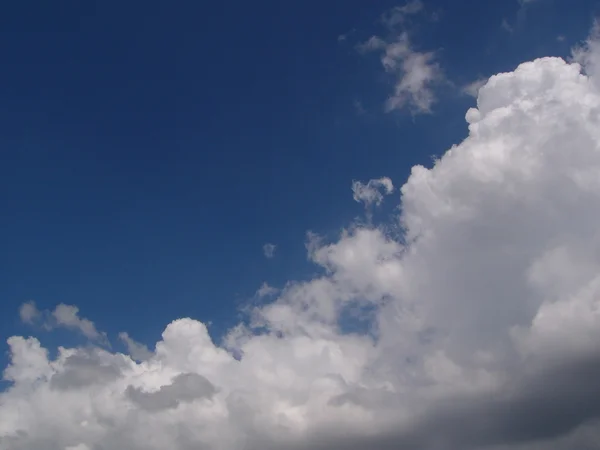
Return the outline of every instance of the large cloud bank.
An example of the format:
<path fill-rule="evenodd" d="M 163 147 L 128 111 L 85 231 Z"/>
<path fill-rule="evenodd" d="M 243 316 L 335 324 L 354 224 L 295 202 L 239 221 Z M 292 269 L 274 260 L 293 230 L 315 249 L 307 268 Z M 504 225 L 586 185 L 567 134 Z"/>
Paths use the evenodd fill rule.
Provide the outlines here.
<path fill-rule="evenodd" d="M 512 72 L 495 75 L 480 89 L 476 109 L 468 110 L 469 137 L 448 151 L 431 169 L 416 166 L 401 190 L 401 223 L 405 231 L 400 239 L 373 225 L 353 226 L 335 243 L 324 243 L 312 235 L 308 246 L 311 259 L 324 269 L 321 278 L 288 284 L 273 302 L 255 309 L 249 322 L 231 331 L 224 346 L 216 346 L 203 323 L 187 318 L 170 323 L 152 352 L 145 351 L 126 334 L 121 336 L 136 353 L 133 357 L 96 347 L 61 349 L 54 360 L 35 338 L 10 337 L 11 361 L 3 375 L 12 385 L 0 395 L 0 450 L 294 449 L 498 449 L 543 450 L 600 449 L 600 97 L 594 63 L 584 67 L 555 57 L 525 63 Z M 371 323 L 369 332 L 350 332 L 342 323 L 349 310 L 362 311 Z M 595 61 L 593 44 L 577 53 L 580 61 Z"/>

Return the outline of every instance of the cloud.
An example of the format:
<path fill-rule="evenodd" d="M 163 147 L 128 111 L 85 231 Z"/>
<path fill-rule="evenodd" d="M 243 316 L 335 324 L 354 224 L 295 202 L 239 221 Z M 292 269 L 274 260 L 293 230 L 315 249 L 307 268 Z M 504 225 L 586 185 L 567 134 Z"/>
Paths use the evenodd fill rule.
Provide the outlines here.
<path fill-rule="evenodd" d="M 463 85 L 462 91 L 464 94 L 472 97 L 477 98 L 479 93 L 479 90 L 487 83 L 488 79 L 486 78 L 480 78 L 476 80 L 464 86 Z"/>
<path fill-rule="evenodd" d="M 420 0 L 408 1 L 404 6 L 397 6 L 384 13 L 381 19 L 384 25 L 385 25 L 389 28 L 393 28 L 400 25 L 400 26 L 404 25 L 407 19 L 411 16 L 419 13 L 424 10 L 424 3 Z"/>
<path fill-rule="evenodd" d="M 41 312 L 37 308 L 35 302 L 31 301 L 22 304 L 19 310 L 19 314 L 21 321 L 28 324 L 32 324 L 40 318 Z"/>
<path fill-rule="evenodd" d="M 51 389 L 55 389 L 63 391 L 70 391 L 80 389 L 86 389 L 93 385 L 100 385 L 112 382 L 120 376 L 122 368 L 124 364 L 124 359 L 118 355 L 116 357 L 101 350 L 93 349 L 95 350 L 63 351 L 62 354 L 63 359 L 62 370 L 53 374 L 49 379 L 49 385 Z"/>
<path fill-rule="evenodd" d="M 506 18 L 504 18 L 501 23 L 501 28 L 507 32 L 509 33 L 513 33 L 514 32 L 514 28 L 513 25 L 510 24 Z"/>
<path fill-rule="evenodd" d="M 275 256 L 275 252 L 277 248 L 278 247 L 274 244 L 270 243 L 267 243 L 263 245 L 263 252 L 265 257 L 269 259 L 271 259 Z"/>
<path fill-rule="evenodd" d="M 574 48 L 572 52 L 572 59 L 583 66 L 585 72 L 592 77 L 592 81 L 599 87 L 600 85 L 600 19 L 593 20 L 594 21 L 590 35 L 584 43 Z"/>
<path fill-rule="evenodd" d="M 57 305 L 53 311 L 39 311 L 34 301 L 30 301 L 22 304 L 19 310 L 20 320 L 25 323 L 32 325 L 40 321 L 43 328 L 50 330 L 58 328 L 64 328 L 79 332 L 87 338 L 104 344 L 108 344 L 106 334 L 97 330 L 95 324 L 91 320 L 79 316 L 79 310 L 78 306 L 62 304 Z"/>
<path fill-rule="evenodd" d="M 360 116 L 360 115 L 364 115 L 366 112 L 366 110 L 363 104 L 360 100 L 354 100 L 353 105 L 354 109 L 356 114 Z"/>
<path fill-rule="evenodd" d="M 145 361 L 151 358 L 152 353 L 146 345 L 137 342 L 130 337 L 127 332 L 119 332 L 119 338 L 125 345 L 127 349 L 128 353 L 134 360 L 139 361 Z"/>
<path fill-rule="evenodd" d="M 366 207 L 373 205 L 379 206 L 382 203 L 384 195 L 388 195 L 392 193 L 394 189 L 391 179 L 387 177 L 383 177 L 378 179 L 371 179 L 365 184 L 359 181 L 353 181 L 352 185 L 353 197 L 354 201 L 364 203 Z"/>
<path fill-rule="evenodd" d="M 0 448 L 14 450 L 112 449 L 220 449 L 224 450 L 387 449 L 542 450 L 597 449 L 600 436 L 600 350 L 600 232 L 597 225 L 600 219 L 600 92 L 596 67 L 596 42 L 594 36 L 576 56 L 583 65 L 547 57 L 522 64 L 513 71 L 492 76 L 478 92 L 477 107 L 467 111 L 469 137 L 446 152 L 431 168 L 416 166 L 401 190 L 401 239 L 389 235 L 384 228 L 355 224 L 332 243 L 313 236 L 308 246 L 310 260 L 322 270 L 312 279 L 288 282 L 274 301 L 253 308 L 250 317 L 231 331 L 227 349 L 214 344 L 204 324 L 188 317 L 168 323 L 150 358 L 139 363 L 122 354 L 94 348 L 60 348 L 53 359 L 36 338 L 10 337 L 10 362 L 3 375 L 12 385 L 0 394 Z M 347 311 L 356 307 L 373 309 L 369 332 L 343 331 Z M 76 310 L 64 324 L 81 323 Z"/>
<path fill-rule="evenodd" d="M 347 40 L 350 36 L 356 32 L 356 29 L 352 28 L 354 29 L 352 29 L 346 33 L 345 33 L 338 35 L 337 40 L 340 43 L 347 41 Z"/>
<path fill-rule="evenodd" d="M 414 50 L 407 33 L 402 33 L 400 36 L 390 41 L 385 41 L 375 36 L 359 46 L 360 52 L 382 51 L 381 62 L 386 72 L 392 74 L 396 79 L 393 92 L 386 101 L 385 108 L 388 112 L 401 109 L 408 105 L 414 113 L 430 113 L 436 99 L 433 89 L 434 85 L 444 80 L 444 76 L 434 52 L 419 52 Z"/>
<path fill-rule="evenodd" d="M 94 323 L 90 320 L 79 316 L 79 308 L 72 305 L 59 304 L 52 313 L 55 322 L 54 326 L 68 328 L 79 331 L 82 334 L 89 339 L 94 340 L 102 340 L 105 338 L 104 334 L 99 332 L 96 328 Z"/>
<path fill-rule="evenodd" d="M 216 389 L 211 382 L 201 375 L 194 373 L 187 373 L 176 375 L 171 383 L 160 387 L 157 391 L 151 392 L 145 392 L 141 389 L 129 385 L 125 393 L 133 403 L 148 411 L 156 411 L 175 408 L 182 402 L 188 402 L 192 403 L 198 399 L 209 399 L 216 393 Z"/>
<path fill-rule="evenodd" d="M 394 91 L 388 98 L 385 105 L 386 111 L 400 110 L 407 106 L 411 109 L 413 114 L 430 113 L 436 98 L 433 89 L 436 84 L 444 81 L 445 77 L 434 52 L 422 52 L 414 50 L 406 25 L 408 17 L 420 12 L 424 9 L 422 1 L 412 1 L 401 7 L 394 8 L 382 16 L 382 21 L 391 36 L 388 40 L 377 36 L 373 36 L 356 47 L 360 53 L 381 52 L 381 63 L 385 71 L 394 77 Z"/>
<path fill-rule="evenodd" d="M 279 292 L 279 289 L 269 285 L 267 282 L 263 282 L 263 283 L 257 291 L 255 295 L 257 296 L 255 297 L 262 298 L 267 297 L 275 295 Z"/>

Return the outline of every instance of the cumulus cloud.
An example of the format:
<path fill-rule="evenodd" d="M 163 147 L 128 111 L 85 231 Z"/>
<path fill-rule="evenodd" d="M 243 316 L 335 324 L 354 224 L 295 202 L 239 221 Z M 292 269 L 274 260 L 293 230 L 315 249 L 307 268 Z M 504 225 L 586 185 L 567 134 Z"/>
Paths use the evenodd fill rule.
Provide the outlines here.
<path fill-rule="evenodd" d="M 263 253 L 266 258 L 270 259 L 274 257 L 277 246 L 271 243 L 267 243 L 263 245 Z"/>
<path fill-rule="evenodd" d="M 443 72 L 434 52 L 423 52 L 415 50 L 405 26 L 409 17 L 422 11 L 424 4 L 420 1 L 412 1 L 401 7 L 394 8 L 382 17 L 382 21 L 388 30 L 390 37 L 386 39 L 374 35 L 366 41 L 358 45 L 357 49 L 362 53 L 375 52 L 381 52 L 381 63 L 385 71 L 394 77 L 394 91 L 388 98 L 385 105 L 386 111 L 398 110 L 408 106 L 415 113 L 430 113 L 432 107 L 436 100 L 433 88 L 438 83 L 444 80 Z"/>
<path fill-rule="evenodd" d="M 400 240 L 371 225 L 354 225 L 333 242 L 312 238 L 308 247 L 310 260 L 324 270 L 313 279 L 288 283 L 275 300 L 253 309 L 249 320 L 231 330 L 227 349 L 215 344 L 201 322 L 185 317 L 167 325 L 150 358 L 138 363 L 122 354 L 99 349 L 61 348 L 53 359 L 35 338 L 10 337 L 10 362 L 3 375 L 13 385 L 0 395 L 0 450 L 113 449 L 133 450 L 162 449 L 391 449 L 538 450 L 597 449 L 600 436 L 600 259 L 600 91 L 591 53 L 578 56 L 587 66 L 547 57 L 522 64 L 513 71 L 492 76 L 478 92 L 477 107 L 467 111 L 469 137 L 446 152 L 431 168 L 416 166 L 401 190 L 400 223 L 405 232 Z M 373 309 L 369 332 L 347 331 L 344 313 L 356 306 Z"/>

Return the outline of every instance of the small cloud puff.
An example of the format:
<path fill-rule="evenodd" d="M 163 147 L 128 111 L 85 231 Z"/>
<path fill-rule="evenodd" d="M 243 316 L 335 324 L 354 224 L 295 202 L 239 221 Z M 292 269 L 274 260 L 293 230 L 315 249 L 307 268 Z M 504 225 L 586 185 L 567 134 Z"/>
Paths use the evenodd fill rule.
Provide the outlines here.
<path fill-rule="evenodd" d="M 359 181 L 353 181 L 352 185 L 353 199 L 357 202 L 361 202 L 367 207 L 374 205 L 378 206 L 382 203 L 384 195 L 388 195 L 392 193 L 394 189 L 391 179 L 387 177 L 381 177 L 383 178 L 369 180 L 366 184 Z"/>

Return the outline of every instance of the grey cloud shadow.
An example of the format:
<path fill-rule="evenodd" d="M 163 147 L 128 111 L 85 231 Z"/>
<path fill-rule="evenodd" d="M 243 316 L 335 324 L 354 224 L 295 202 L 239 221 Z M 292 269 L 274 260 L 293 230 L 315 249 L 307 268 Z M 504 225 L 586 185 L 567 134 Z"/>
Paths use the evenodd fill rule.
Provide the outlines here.
<path fill-rule="evenodd" d="M 128 386 L 126 393 L 128 399 L 146 411 L 158 411 L 177 407 L 182 402 L 190 402 L 195 400 L 204 398 L 209 399 L 218 391 L 211 382 L 203 376 L 195 373 L 187 373 L 176 376 L 173 380 L 171 384 L 163 386 L 156 392 L 145 392 L 132 386 Z"/>
<path fill-rule="evenodd" d="M 524 370 L 506 388 L 491 395 L 474 395 L 457 397 L 437 404 L 410 424 L 366 437 L 348 431 L 344 437 L 336 437 L 329 432 L 321 433 L 293 448 L 317 450 L 335 449 L 356 450 L 476 450 L 500 446 L 513 446 L 559 440 L 583 425 L 600 427 L 600 356 L 600 351 L 565 359 L 534 370 Z M 381 393 L 374 393 L 377 398 Z"/>
<path fill-rule="evenodd" d="M 112 362 L 108 363 L 101 358 L 97 351 L 80 350 L 75 354 L 68 357 L 65 362 L 64 366 L 64 370 L 53 375 L 50 380 L 50 387 L 58 390 L 81 389 L 96 384 L 111 382 L 117 379 L 122 374 L 122 368 L 111 355 Z"/>

